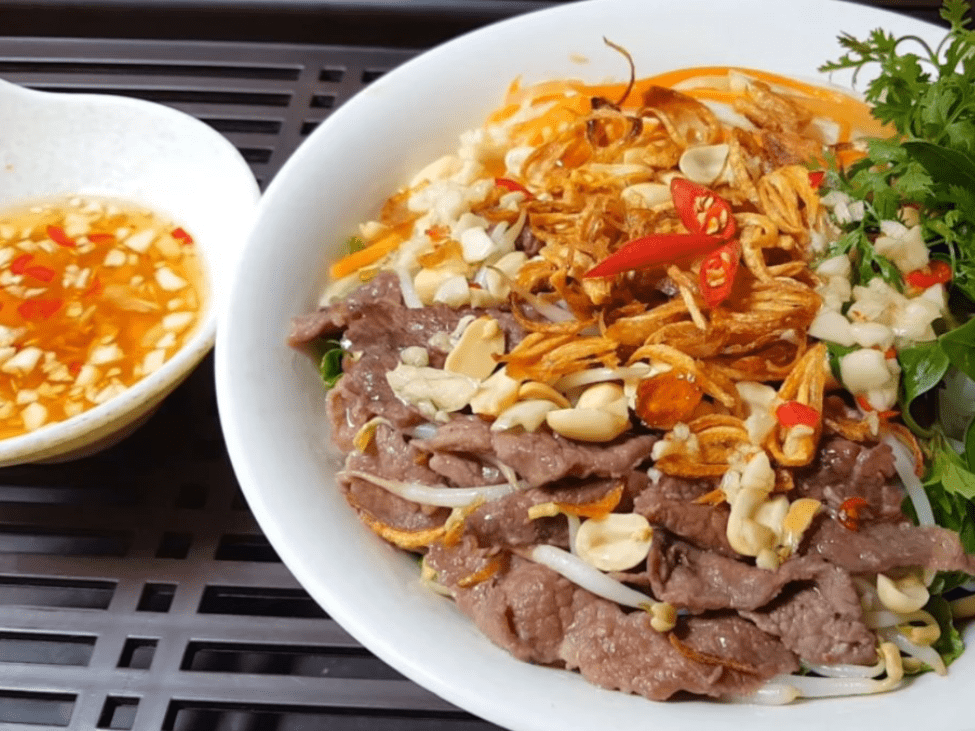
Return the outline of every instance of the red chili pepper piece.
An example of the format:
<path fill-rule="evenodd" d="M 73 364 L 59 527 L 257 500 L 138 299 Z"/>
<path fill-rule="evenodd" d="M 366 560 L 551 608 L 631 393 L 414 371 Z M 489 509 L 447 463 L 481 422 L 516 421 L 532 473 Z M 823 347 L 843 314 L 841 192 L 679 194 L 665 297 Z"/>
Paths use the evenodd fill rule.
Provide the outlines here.
<path fill-rule="evenodd" d="M 865 498 L 857 496 L 848 498 L 841 503 L 837 517 L 840 523 L 849 530 L 856 531 L 859 529 L 860 511 L 870 506 Z"/>
<path fill-rule="evenodd" d="M 87 235 L 88 240 L 92 243 L 98 244 L 111 243 L 115 241 L 115 236 L 110 233 L 92 233 Z"/>
<path fill-rule="evenodd" d="M 30 261 L 34 258 L 33 254 L 26 253 L 17 257 L 11 262 L 10 267 L 11 272 L 18 275 L 24 274 Z"/>
<path fill-rule="evenodd" d="M 97 295 L 101 293 L 103 289 L 103 284 L 100 279 L 96 276 L 86 290 L 82 293 L 82 297 L 87 297 Z"/>
<path fill-rule="evenodd" d="M 192 236 L 186 231 L 182 227 L 178 227 L 171 232 L 172 237 L 180 241 L 185 245 L 192 244 L 194 241 Z"/>
<path fill-rule="evenodd" d="M 46 283 L 50 283 L 56 277 L 56 272 L 51 268 L 43 266 L 29 266 L 24 271 L 25 274 Z"/>
<path fill-rule="evenodd" d="M 871 412 L 876 411 L 864 395 L 856 396 L 856 402 L 864 412 Z M 896 417 L 900 412 L 896 410 L 886 410 L 877 412 L 879 419 L 888 419 Z"/>
<path fill-rule="evenodd" d="M 735 232 L 735 222 L 730 204 L 707 188 L 696 184 L 684 178 L 676 177 L 671 180 L 671 192 L 676 212 L 689 231 L 714 236 L 722 240 L 727 240 L 733 237 Z"/>
<path fill-rule="evenodd" d="M 42 319 L 47 319 L 54 315 L 61 307 L 64 302 L 60 299 L 42 299 L 38 298 L 27 300 L 20 304 L 17 309 L 19 314 L 26 320 L 31 321 Z"/>
<path fill-rule="evenodd" d="M 822 184 L 825 177 L 825 171 L 809 171 L 808 177 L 810 185 L 814 188 L 819 188 Z"/>
<path fill-rule="evenodd" d="M 585 278 L 612 276 L 627 271 L 665 264 L 684 258 L 693 258 L 710 252 L 721 242 L 715 237 L 703 234 L 660 234 L 642 237 L 628 242 L 585 274 Z"/>
<path fill-rule="evenodd" d="M 715 308 L 728 298 L 732 290 L 740 259 L 740 248 L 737 242 L 731 242 L 721 247 L 707 256 L 700 265 L 699 284 L 701 293 L 708 308 Z"/>
<path fill-rule="evenodd" d="M 62 227 L 59 226 L 49 225 L 46 230 L 48 237 L 57 244 L 64 247 L 73 248 L 77 246 L 76 241 L 67 235 Z"/>
<path fill-rule="evenodd" d="M 506 189 L 513 192 L 521 192 L 528 198 L 533 198 L 533 195 L 521 184 L 511 179 L 500 177 L 495 178 L 495 185 Z"/>
<path fill-rule="evenodd" d="M 83 364 L 79 361 L 73 361 L 68 364 L 68 370 L 71 375 L 76 376 L 79 374 Z"/>
<path fill-rule="evenodd" d="M 953 273 L 950 264 L 941 260 L 933 260 L 928 266 L 908 273 L 905 278 L 908 283 L 916 288 L 925 289 L 936 284 L 942 284 L 951 281 Z"/>
<path fill-rule="evenodd" d="M 785 427 L 791 427 L 799 425 L 807 426 L 815 428 L 819 424 L 820 418 L 820 412 L 811 406 L 795 401 L 790 401 L 780 405 L 776 410 L 776 415 L 780 424 Z"/>

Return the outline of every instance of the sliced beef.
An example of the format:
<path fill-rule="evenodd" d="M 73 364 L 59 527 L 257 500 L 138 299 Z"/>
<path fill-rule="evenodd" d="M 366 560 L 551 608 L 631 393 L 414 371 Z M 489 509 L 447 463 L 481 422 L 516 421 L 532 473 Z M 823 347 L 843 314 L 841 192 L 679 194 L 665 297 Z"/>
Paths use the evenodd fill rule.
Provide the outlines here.
<path fill-rule="evenodd" d="M 491 640 L 520 660 L 549 665 L 563 665 L 559 654 L 566 628 L 578 610 L 577 603 L 586 603 L 596 599 L 546 567 L 512 556 L 507 567 L 496 575 L 467 588 L 453 585 L 456 603 Z M 439 571 L 442 565 L 450 562 L 448 550 L 436 547 L 427 558 L 429 564 Z M 475 574 L 477 564 L 464 566 L 471 571 L 464 576 Z M 471 551 L 470 544 L 463 544 L 458 548 L 464 553 Z"/>
<path fill-rule="evenodd" d="M 362 510 L 383 523 L 402 530 L 419 530 L 442 525 L 450 511 L 421 505 L 405 500 L 374 484 L 357 478 L 346 477 L 339 480 L 340 486 L 345 490 L 347 499 L 357 510 Z M 385 426 L 379 426 L 374 436 L 374 447 L 365 452 L 355 452 L 349 456 L 346 467 L 351 470 L 359 471 L 391 479 L 418 482 L 424 484 L 437 484 L 440 478 L 437 474 L 418 463 L 418 452 L 408 444 L 400 432 Z"/>
<path fill-rule="evenodd" d="M 781 638 L 783 645 L 805 661 L 821 664 L 839 664 L 843 663 L 869 665 L 876 661 L 876 636 L 865 624 L 860 600 L 849 574 L 837 567 L 826 566 L 818 573 L 815 581 L 799 583 L 781 595 L 768 606 L 756 611 L 743 611 L 742 615 L 752 620 L 760 628 Z"/>
<path fill-rule="evenodd" d="M 444 424 L 438 426 L 435 434 L 431 437 L 414 440 L 414 444 L 420 449 L 435 453 L 439 452 L 476 455 L 488 454 L 492 452 L 492 432 L 490 428 L 490 423 L 475 416 L 459 416 Z"/>
<path fill-rule="evenodd" d="M 611 442 L 596 444 L 576 442 L 549 432 L 526 433 L 520 432 L 491 432 L 489 424 L 474 417 L 461 417 L 439 427 L 436 436 L 415 441 L 416 447 L 433 452 L 449 452 L 467 454 L 492 454 L 503 463 L 511 468 L 530 485 L 535 487 L 555 483 L 567 478 L 609 477 L 620 478 L 625 477 L 649 458 L 656 437 L 651 435 L 631 435 Z"/>
<path fill-rule="evenodd" d="M 319 337 L 332 337 L 340 334 L 357 315 L 361 307 L 365 304 L 385 303 L 392 306 L 401 305 L 402 299 L 398 279 L 393 272 L 384 272 L 379 274 L 369 282 L 358 288 L 342 301 L 310 313 L 298 316 L 292 319 L 288 340 L 289 345 L 296 346 L 306 344 Z"/>
<path fill-rule="evenodd" d="M 430 469 L 446 478 L 448 483 L 455 486 L 477 486 L 495 484 L 505 481 L 498 468 L 484 463 L 477 459 L 443 452 L 430 455 L 427 465 Z"/>
<path fill-rule="evenodd" d="M 583 478 L 592 476 L 613 477 L 624 477 L 649 458 L 653 446 L 658 438 L 650 435 L 633 435 L 621 437 L 611 442 L 595 444 L 576 442 L 549 432 L 521 433 L 498 432 L 493 435 L 492 442 L 497 457 L 504 463 L 510 466 L 532 486 L 545 485 L 569 477 Z"/>
<path fill-rule="evenodd" d="M 661 701 L 681 692 L 712 696 L 749 694 L 771 676 L 799 668 L 794 656 L 766 633 L 739 617 L 689 618 L 681 621 L 678 645 L 649 626 L 650 616 L 641 611 L 626 613 L 615 604 L 596 597 L 543 566 L 513 556 L 497 574 L 466 588 L 456 585 L 498 556 L 491 556 L 469 537 L 453 548 L 432 547 L 426 561 L 440 573 L 440 580 L 452 587 L 457 604 L 493 642 L 521 660 L 579 670 L 588 680 L 602 687 L 636 693 Z M 726 660 L 746 669 L 730 669 L 713 662 Z M 690 657 L 693 653 L 708 656 L 708 663 Z"/>
<path fill-rule="evenodd" d="M 683 619 L 676 633 L 677 645 L 669 637 L 652 629 L 649 616 L 644 612 L 624 613 L 616 604 L 596 599 L 580 609 L 567 629 L 560 653 L 568 668 L 577 670 L 589 681 L 603 688 L 639 694 L 654 700 L 665 700 L 681 692 L 716 697 L 728 695 L 746 695 L 753 692 L 772 676 L 795 671 L 799 667 L 795 657 L 772 637 L 741 617 L 727 616 L 714 618 L 692 617 Z M 743 671 L 719 664 L 721 660 L 748 668 Z M 707 662 L 694 658 L 692 654 L 708 657 Z"/>
<path fill-rule="evenodd" d="M 663 475 L 658 480 L 648 483 L 647 488 L 634 499 L 634 510 L 646 517 L 651 524 L 665 528 L 668 532 L 681 537 L 697 547 L 713 550 L 727 556 L 736 556 L 727 539 L 726 532 L 728 509 L 724 504 L 716 506 L 697 504 L 692 501 L 716 488 L 716 482 L 711 480 L 692 480 Z"/>
<path fill-rule="evenodd" d="M 893 454 L 889 446 L 882 444 L 870 447 L 843 439 L 837 438 L 824 443 L 816 460 L 811 467 L 797 472 L 795 476 L 796 488 L 793 494 L 820 500 L 835 512 L 847 498 L 858 497 L 865 499 L 869 507 L 863 513 L 863 520 L 880 520 L 893 521 L 904 520 L 900 506 L 903 496 L 901 488 L 892 482 L 895 474 Z"/>
<path fill-rule="evenodd" d="M 544 242 L 533 234 L 529 225 L 524 225 L 515 240 L 515 248 L 524 252 L 530 258 L 536 256 L 544 246 Z"/>
<path fill-rule="evenodd" d="M 617 479 L 592 479 L 580 481 L 567 480 L 552 486 L 528 489 L 485 504 L 473 512 L 465 522 L 465 531 L 477 536 L 481 545 L 496 545 L 508 548 L 524 547 L 545 543 L 567 548 L 568 544 L 567 519 L 562 515 L 529 519 L 529 510 L 534 505 L 552 502 L 579 505 L 596 502 L 622 485 L 624 489 L 620 505 L 625 505 L 629 499 L 627 495 L 640 490 L 641 480 L 647 479 L 640 473 L 633 473 L 627 482 Z"/>
<path fill-rule="evenodd" d="M 960 571 L 975 575 L 975 556 L 965 553 L 956 533 L 940 527 L 918 527 L 908 523 L 878 523 L 861 525 L 859 530 L 850 530 L 826 516 L 820 516 L 810 529 L 801 549 L 805 554 L 820 556 L 854 574 L 885 572 L 897 567 L 921 567 L 927 570 Z"/>
<path fill-rule="evenodd" d="M 872 663 L 875 655 L 875 636 L 865 625 L 862 609 L 850 574 L 817 557 L 798 557 L 787 561 L 774 571 L 764 570 L 745 562 L 698 549 L 658 533 L 654 537 L 655 545 L 648 560 L 648 569 L 653 593 L 658 599 L 695 612 L 733 608 L 771 634 L 781 637 L 784 646 L 803 658 L 816 663 Z"/>
<path fill-rule="evenodd" d="M 651 487 L 638 496 L 634 503 L 634 511 L 645 516 L 652 525 L 665 528 L 668 532 L 678 535 L 697 547 L 714 551 L 722 555 L 731 557 L 736 555 L 727 538 L 727 524 L 729 509 L 725 504 L 715 506 L 696 504 L 682 500 L 661 497 L 659 493 Z"/>

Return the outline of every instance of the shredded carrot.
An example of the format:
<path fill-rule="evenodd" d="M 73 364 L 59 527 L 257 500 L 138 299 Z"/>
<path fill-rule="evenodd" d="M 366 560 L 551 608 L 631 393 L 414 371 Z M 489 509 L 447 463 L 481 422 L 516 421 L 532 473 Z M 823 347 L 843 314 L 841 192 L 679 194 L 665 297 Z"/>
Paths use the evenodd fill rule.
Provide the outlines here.
<path fill-rule="evenodd" d="M 601 518 L 611 513 L 618 505 L 623 493 L 623 486 L 619 485 L 599 499 L 588 503 L 577 504 L 560 502 L 555 504 L 562 513 L 587 518 Z"/>
<path fill-rule="evenodd" d="M 394 250 L 406 239 L 405 235 L 397 227 L 380 238 L 365 248 L 345 256 L 332 264 L 330 268 L 330 274 L 333 279 L 339 279 L 355 272 L 362 268 L 375 263 Z"/>

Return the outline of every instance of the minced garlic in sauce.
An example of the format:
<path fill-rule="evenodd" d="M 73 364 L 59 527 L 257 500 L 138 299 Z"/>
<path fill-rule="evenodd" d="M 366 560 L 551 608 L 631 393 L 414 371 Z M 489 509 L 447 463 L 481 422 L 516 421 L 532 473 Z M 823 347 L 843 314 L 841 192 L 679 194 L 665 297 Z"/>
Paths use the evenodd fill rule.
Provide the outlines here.
<path fill-rule="evenodd" d="M 158 368 L 179 349 L 198 321 L 204 294 L 202 267 L 192 236 L 176 224 L 136 205 L 93 197 L 71 197 L 0 212 L 0 438 L 5 438 L 74 416 L 117 395 Z"/>

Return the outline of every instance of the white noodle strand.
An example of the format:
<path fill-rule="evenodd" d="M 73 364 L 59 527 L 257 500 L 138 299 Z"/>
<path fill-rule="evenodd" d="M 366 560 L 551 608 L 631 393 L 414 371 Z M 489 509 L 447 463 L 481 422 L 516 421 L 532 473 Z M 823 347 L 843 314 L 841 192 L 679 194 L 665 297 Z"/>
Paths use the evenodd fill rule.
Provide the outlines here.
<path fill-rule="evenodd" d="M 528 554 L 528 558 L 551 569 L 581 587 L 599 596 L 622 605 L 639 609 L 645 609 L 656 602 L 652 597 L 637 591 L 608 576 L 576 556 L 555 546 L 547 545 L 540 545 L 533 548 Z"/>
<path fill-rule="evenodd" d="M 390 480 L 369 473 L 353 470 L 344 470 L 337 473 L 337 477 L 354 477 L 368 482 L 384 489 L 404 499 L 420 504 L 450 508 L 465 507 L 478 500 L 493 501 L 526 487 L 526 483 L 520 483 L 514 486 L 508 483 L 470 487 L 444 487 Z"/>
<path fill-rule="evenodd" d="M 919 526 L 934 526 L 935 522 L 931 505 L 929 499 L 921 481 L 915 473 L 915 462 L 913 454 L 899 439 L 892 435 L 887 434 L 881 440 L 891 448 L 894 456 L 894 467 L 913 505 L 918 518 Z"/>

